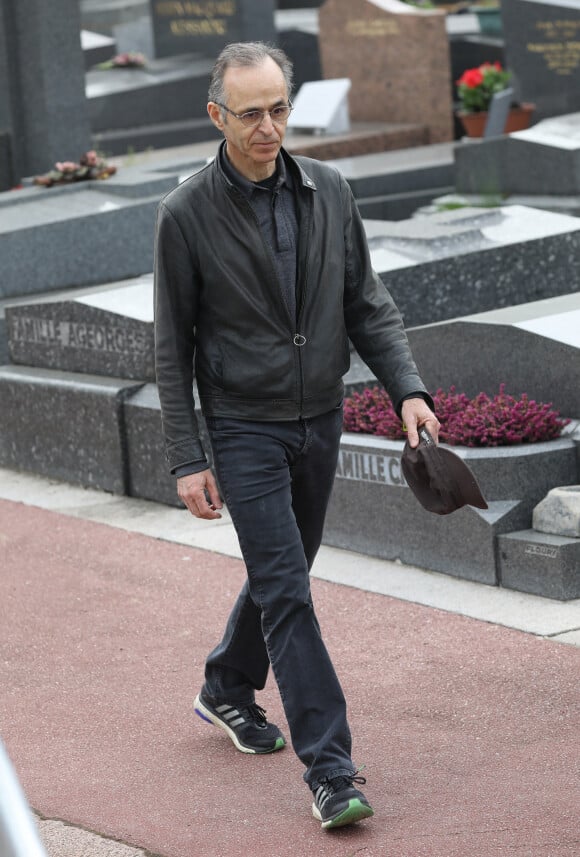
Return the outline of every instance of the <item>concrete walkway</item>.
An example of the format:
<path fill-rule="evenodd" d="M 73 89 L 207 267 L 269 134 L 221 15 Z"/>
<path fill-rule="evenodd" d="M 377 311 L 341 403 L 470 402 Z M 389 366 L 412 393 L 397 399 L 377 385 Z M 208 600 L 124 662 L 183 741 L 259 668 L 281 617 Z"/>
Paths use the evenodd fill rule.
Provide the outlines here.
<path fill-rule="evenodd" d="M 578 810 L 580 803 L 580 601 L 565 604 L 479 585 L 324 547 L 316 564 L 313 595 L 321 625 L 348 697 L 356 763 L 366 765 L 366 792 L 376 809 L 375 817 L 355 827 L 325 834 L 310 814 L 310 796 L 301 780 L 302 768 L 290 749 L 266 758 L 238 754 L 222 733 L 193 716 L 192 701 L 202 680 L 204 656 L 217 639 L 245 572 L 228 517 L 216 524 L 198 522 L 182 511 L 60 484 L 0 469 L 0 734 L 35 813 L 50 857 L 191 857 L 320 855 L 324 857 L 512 857 L 571 857 L 580 853 Z M 270 682 L 259 699 L 270 718 L 288 732 L 275 683 Z"/>

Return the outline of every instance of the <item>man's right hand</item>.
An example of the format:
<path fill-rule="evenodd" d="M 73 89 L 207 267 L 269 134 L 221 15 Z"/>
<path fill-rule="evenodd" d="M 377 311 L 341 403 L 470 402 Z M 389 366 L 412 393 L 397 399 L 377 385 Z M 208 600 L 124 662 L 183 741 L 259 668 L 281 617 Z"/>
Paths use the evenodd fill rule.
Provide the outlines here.
<path fill-rule="evenodd" d="M 200 472 L 177 478 L 177 493 L 192 515 L 199 518 L 208 519 L 215 519 L 223 517 L 217 510 L 223 507 L 214 476 L 210 468 Z M 209 503 L 206 494 L 206 490 L 209 497 Z"/>

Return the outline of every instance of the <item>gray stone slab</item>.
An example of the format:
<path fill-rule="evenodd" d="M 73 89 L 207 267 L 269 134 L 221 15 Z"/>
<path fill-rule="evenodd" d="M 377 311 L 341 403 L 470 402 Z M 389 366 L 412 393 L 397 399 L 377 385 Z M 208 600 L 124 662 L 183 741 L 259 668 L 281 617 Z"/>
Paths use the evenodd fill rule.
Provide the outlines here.
<path fill-rule="evenodd" d="M 580 291 L 572 294 L 414 328 L 408 330 L 409 341 L 420 372 L 429 390 L 456 388 L 472 397 L 483 391 L 491 395 L 497 393 L 501 384 L 505 384 L 507 392 L 518 396 L 524 393 L 537 401 L 552 403 L 553 407 L 566 417 L 580 419 Z"/>
<path fill-rule="evenodd" d="M 176 478 L 170 474 L 165 456 L 165 449 L 162 429 L 159 397 L 156 385 L 147 384 L 124 401 L 124 421 L 127 443 L 128 465 L 128 495 L 135 497 L 151 500 L 173 506 L 183 506 L 176 493 Z M 198 407 L 195 411 L 199 421 L 201 439 L 211 465 L 211 448 L 204 420 Z M 199 401 L 196 387 L 194 386 L 195 401 Z"/>
<path fill-rule="evenodd" d="M 152 0 L 151 7 L 156 56 L 162 57 L 193 52 L 215 57 L 224 46 L 231 42 L 255 40 L 269 42 L 275 42 L 274 11 L 274 0 L 239 0 L 232 2 L 204 3 L 174 3 L 163 0 Z"/>
<path fill-rule="evenodd" d="M 207 119 L 208 129 L 211 125 L 206 112 L 208 86 L 213 60 L 198 56 L 184 56 L 148 61 L 146 67 L 138 69 L 90 70 L 86 76 L 86 87 L 92 134 L 115 129 L 128 128 L 193 118 Z"/>
<path fill-rule="evenodd" d="M 343 436 L 336 478 L 325 528 L 324 543 L 387 559 L 393 559 L 459 577 L 490 584 L 497 584 L 496 536 L 529 526 L 533 507 L 546 492 L 546 486 L 554 486 L 560 478 L 574 481 L 576 469 L 574 444 L 569 440 L 560 440 L 545 444 L 496 449 L 469 449 L 453 447 L 453 451 L 466 461 L 476 477 L 489 504 L 488 511 L 465 507 L 447 516 L 432 515 L 423 509 L 405 483 L 400 464 L 403 442 L 347 433 Z"/>
<path fill-rule="evenodd" d="M 121 168 L 116 175 L 105 181 L 85 182 L 51 188 L 29 187 L 17 192 L 0 194 L 0 239 L 3 245 L 3 269 L 0 281 L 0 299 L 59 289 L 111 282 L 151 272 L 153 265 L 154 225 L 157 205 L 161 197 L 178 183 L 204 165 L 205 161 L 177 163 L 172 169 L 150 170 L 140 166 Z"/>
<path fill-rule="evenodd" d="M 512 71 L 518 100 L 536 103 L 538 119 L 558 115 L 580 109 L 580 9 L 576 0 L 502 0 L 501 7 L 502 23 L 507 65 Z"/>
<path fill-rule="evenodd" d="M 9 344 L 9 355 L 12 363 L 79 373 L 154 382 L 153 286 L 152 275 L 133 282 L 71 298 L 60 295 L 51 300 L 7 306 L 5 310 Z"/>
<path fill-rule="evenodd" d="M 23 204 L 0 210 L 0 239 L 7 248 L 2 279 L 0 283 L 0 298 L 72 286 L 95 284 L 137 275 L 151 270 L 153 263 L 153 236 L 158 196 L 138 200 L 128 199 L 103 190 L 85 190 L 56 199 L 45 198 L 33 204 Z"/>
<path fill-rule="evenodd" d="M 87 70 L 91 68 L 96 64 L 110 60 L 117 52 L 117 45 L 115 39 L 105 35 L 86 30 L 81 30 L 81 44 L 85 66 Z"/>
<path fill-rule="evenodd" d="M 539 533 L 534 530 L 524 530 L 498 536 L 498 561 L 502 587 L 564 601 L 580 598 L 580 540 Z"/>
<path fill-rule="evenodd" d="M 464 209 L 417 217 L 402 222 L 365 221 L 373 265 L 391 292 L 402 313 L 408 328 L 456 317 L 574 292 L 580 277 L 580 222 L 575 218 L 518 206 L 509 206 L 495 209 Z"/>
<path fill-rule="evenodd" d="M 45 476 L 121 494 L 126 493 L 127 467 L 122 419 L 122 399 L 139 386 L 134 382 L 17 366 L 0 367 L 0 462 L 3 466 L 18 470 L 31 471 Z"/>
<path fill-rule="evenodd" d="M 524 131 L 515 132 L 500 139 L 463 143 L 455 146 L 455 188 L 461 193 L 497 194 L 564 195 L 580 194 L 580 113 L 572 113 L 543 121 Z"/>
<path fill-rule="evenodd" d="M 454 177 L 454 143 L 440 143 L 407 149 L 333 160 L 329 163 L 337 168 L 344 175 L 357 199 L 365 197 L 416 191 L 434 187 L 453 185 Z"/>

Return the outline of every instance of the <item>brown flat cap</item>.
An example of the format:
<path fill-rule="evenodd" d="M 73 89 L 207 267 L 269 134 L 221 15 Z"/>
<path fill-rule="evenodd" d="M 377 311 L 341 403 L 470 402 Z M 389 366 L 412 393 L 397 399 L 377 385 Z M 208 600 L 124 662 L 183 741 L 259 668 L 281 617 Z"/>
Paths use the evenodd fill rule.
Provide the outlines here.
<path fill-rule="evenodd" d="M 419 430 L 420 444 L 412 449 L 407 441 L 405 445 L 401 462 L 403 473 L 410 488 L 423 507 L 429 511 L 441 515 L 446 515 L 466 505 L 470 505 L 487 510 L 488 505 L 483 496 L 476 479 L 471 470 L 463 460 L 449 449 L 438 446 L 426 429 L 422 426 Z"/>

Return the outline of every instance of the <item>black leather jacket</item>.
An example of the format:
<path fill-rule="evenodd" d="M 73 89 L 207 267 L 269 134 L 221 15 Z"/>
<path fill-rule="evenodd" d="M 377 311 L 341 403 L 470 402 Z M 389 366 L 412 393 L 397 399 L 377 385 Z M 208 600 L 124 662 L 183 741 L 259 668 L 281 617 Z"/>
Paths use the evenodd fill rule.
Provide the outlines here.
<path fill-rule="evenodd" d="M 349 339 L 397 404 L 409 393 L 425 390 L 410 353 L 400 314 L 383 283 L 372 269 L 363 225 L 349 186 L 337 169 L 314 160 L 281 152 L 294 177 L 299 225 L 297 303 L 297 320 L 292 319 L 283 298 L 271 253 L 264 242 L 250 204 L 224 174 L 218 158 L 165 196 L 158 207 L 155 261 L 155 317 L 156 369 L 168 461 L 171 469 L 203 458 L 192 394 L 193 361 L 203 414 L 261 420 L 286 420 L 319 415 L 341 404 L 344 388 L 342 378 L 349 368 Z"/>

